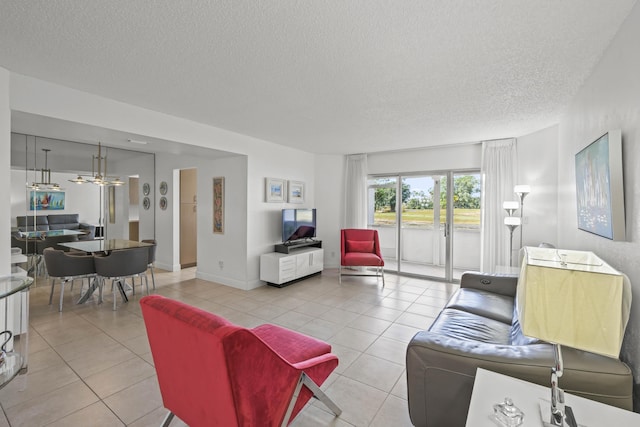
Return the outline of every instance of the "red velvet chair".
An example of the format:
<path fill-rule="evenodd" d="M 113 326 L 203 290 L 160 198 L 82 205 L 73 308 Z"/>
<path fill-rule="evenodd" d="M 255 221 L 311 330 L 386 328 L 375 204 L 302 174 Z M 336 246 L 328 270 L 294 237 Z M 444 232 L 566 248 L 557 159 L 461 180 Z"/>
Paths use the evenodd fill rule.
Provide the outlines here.
<path fill-rule="evenodd" d="M 169 411 L 162 425 L 167 427 L 175 415 L 191 427 L 206 426 L 242 427 L 247 426 L 287 426 L 313 395 L 325 404 L 338 416 L 342 411 L 318 388 L 338 365 L 338 359 L 331 351 L 329 344 L 284 328 L 268 324 L 249 329 L 235 325 L 219 316 L 159 295 L 142 297 L 140 301 L 164 405 Z"/>
<path fill-rule="evenodd" d="M 384 275 L 384 261 L 382 257 L 377 230 L 365 229 L 341 229 L 341 262 L 339 274 L 339 278 L 340 284 L 342 276 L 382 276 L 383 286 L 385 286 Z M 377 274 L 351 274 L 343 273 L 343 267 L 376 267 Z"/>

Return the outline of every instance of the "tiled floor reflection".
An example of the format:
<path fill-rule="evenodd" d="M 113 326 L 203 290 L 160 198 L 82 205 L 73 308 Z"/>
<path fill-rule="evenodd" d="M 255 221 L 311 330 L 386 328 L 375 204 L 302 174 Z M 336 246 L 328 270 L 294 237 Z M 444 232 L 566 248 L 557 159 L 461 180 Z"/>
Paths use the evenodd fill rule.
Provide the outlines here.
<path fill-rule="evenodd" d="M 278 324 L 329 342 L 340 360 L 340 365 L 322 387 L 344 411 L 338 419 L 318 401 L 311 401 L 291 426 L 410 426 L 407 406 L 406 377 L 404 356 L 407 343 L 416 332 L 429 326 L 457 285 L 386 274 L 386 288 L 374 277 L 347 277 L 339 284 L 336 270 L 325 270 L 322 274 L 281 289 L 266 286 L 250 291 L 243 291 L 195 278 L 195 268 L 175 273 L 156 271 L 157 293 L 212 311 L 244 326 L 251 327 L 264 323 Z M 0 427 L 7 426 L 159 426 L 167 411 L 163 408 L 139 306 L 140 290 L 127 304 L 119 303 L 117 312 L 112 310 L 112 296 L 105 292 L 105 303 L 98 305 L 94 300 L 82 305 L 73 304 L 79 293 L 78 283 L 72 292 L 65 291 L 64 312 L 58 313 L 56 304 L 48 306 L 50 286 L 43 280 L 30 293 L 29 373 L 17 378 L 0 391 L 0 401 L 6 420 L 0 413 Z M 173 419 L 172 427 L 185 426 L 177 419 Z"/>

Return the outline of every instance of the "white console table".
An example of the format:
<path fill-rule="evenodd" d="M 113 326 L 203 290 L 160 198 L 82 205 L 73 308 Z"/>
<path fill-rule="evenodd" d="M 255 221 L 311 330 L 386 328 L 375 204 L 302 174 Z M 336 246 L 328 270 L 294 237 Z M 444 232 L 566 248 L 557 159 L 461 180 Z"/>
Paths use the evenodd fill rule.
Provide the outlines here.
<path fill-rule="evenodd" d="M 549 401 L 550 397 L 550 388 L 531 383 L 504 375 L 478 368 L 476 374 L 467 420 L 466 427 L 494 427 L 498 425 L 490 417 L 493 413 L 493 405 L 504 401 L 505 396 L 511 398 L 514 404 L 524 412 L 524 418 L 523 427 L 533 426 L 542 427 L 542 419 L 538 404 L 541 399 Z M 640 426 L 640 414 L 618 408 L 570 394 L 565 392 L 565 403 L 572 407 L 578 425 L 586 427 L 607 426 Z"/>
<path fill-rule="evenodd" d="M 293 250 L 288 254 L 276 252 L 269 253 L 261 255 L 260 262 L 260 280 L 264 281 L 273 286 L 280 287 L 285 286 L 291 282 L 322 271 L 324 260 L 324 250 L 321 248 L 304 247 L 299 249 Z"/>

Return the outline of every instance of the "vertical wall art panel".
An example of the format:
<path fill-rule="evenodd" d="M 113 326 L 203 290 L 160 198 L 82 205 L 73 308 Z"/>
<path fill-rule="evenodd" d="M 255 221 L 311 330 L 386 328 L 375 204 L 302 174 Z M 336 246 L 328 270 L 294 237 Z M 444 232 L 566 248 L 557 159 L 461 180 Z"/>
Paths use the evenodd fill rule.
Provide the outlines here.
<path fill-rule="evenodd" d="M 224 234 L 224 177 L 214 177 L 213 180 L 213 233 L 220 234 Z"/>

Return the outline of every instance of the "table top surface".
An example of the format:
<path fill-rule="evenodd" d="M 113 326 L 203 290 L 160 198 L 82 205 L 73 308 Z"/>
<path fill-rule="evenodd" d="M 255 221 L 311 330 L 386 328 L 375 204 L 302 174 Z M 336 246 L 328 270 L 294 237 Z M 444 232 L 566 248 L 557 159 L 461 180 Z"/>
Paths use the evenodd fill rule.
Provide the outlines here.
<path fill-rule="evenodd" d="M 514 405 L 524 412 L 524 418 L 523 427 L 534 426 L 539 427 L 543 425 L 538 402 L 543 401 L 548 403 L 550 399 L 550 388 L 478 368 L 476 374 L 467 420 L 466 427 L 495 427 L 499 424 L 492 420 L 493 405 L 504 401 L 505 397 L 511 398 Z M 579 426 L 640 426 L 640 414 L 625 410 L 570 394 L 565 392 L 565 403 L 572 408 L 577 422 Z M 549 368 L 549 379 L 551 379 L 551 368 Z M 558 383 L 562 388 L 562 378 Z"/>
<path fill-rule="evenodd" d="M 152 246 L 154 244 L 135 241 L 120 239 L 110 239 L 108 240 L 92 240 L 72 242 L 61 243 L 58 245 L 70 248 L 90 253 L 126 249 L 144 247 Z"/>
<path fill-rule="evenodd" d="M 53 236 L 70 235 L 77 235 L 86 234 L 86 231 L 75 230 L 67 229 L 60 229 L 56 230 L 44 230 L 30 231 L 26 232 L 20 231 L 19 233 L 21 237 L 33 238 L 37 238 Z"/>
<path fill-rule="evenodd" d="M 25 276 L 19 276 L 14 275 L 10 276 L 0 277 L 0 298 L 4 298 L 8 296 L 28 288 L 33 282 L 33 278 Z"/>

